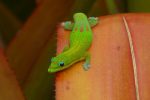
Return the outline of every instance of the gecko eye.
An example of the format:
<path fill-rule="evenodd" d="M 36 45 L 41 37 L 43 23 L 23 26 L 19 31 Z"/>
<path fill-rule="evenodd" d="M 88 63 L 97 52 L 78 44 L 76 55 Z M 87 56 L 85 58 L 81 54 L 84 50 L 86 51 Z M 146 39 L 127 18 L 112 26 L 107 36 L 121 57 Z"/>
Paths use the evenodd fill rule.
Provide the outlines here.
<path fill-rule="evenodd" d="M 64 62 L 59 62 L 59 66 L 62 66 L 60 67 L 64 66 Z"/>

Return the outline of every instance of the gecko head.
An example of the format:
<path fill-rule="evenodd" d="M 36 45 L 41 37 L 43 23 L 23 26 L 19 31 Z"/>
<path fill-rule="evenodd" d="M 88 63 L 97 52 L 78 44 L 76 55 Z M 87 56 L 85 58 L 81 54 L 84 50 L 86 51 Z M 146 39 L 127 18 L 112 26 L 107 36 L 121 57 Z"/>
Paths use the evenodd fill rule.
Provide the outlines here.
<path fill-rule="evenodd" d="M 67 65 L 68 65 L 66 58 L 66 57 L 63 56 L 63 57 L 59 55 L 60 56 L 55 57 L 54 56 L 51 60 L 50 68 L 49 66 L 48 72 L 51 73 L 57 72 L 62 70 L 68 67 Z"/>

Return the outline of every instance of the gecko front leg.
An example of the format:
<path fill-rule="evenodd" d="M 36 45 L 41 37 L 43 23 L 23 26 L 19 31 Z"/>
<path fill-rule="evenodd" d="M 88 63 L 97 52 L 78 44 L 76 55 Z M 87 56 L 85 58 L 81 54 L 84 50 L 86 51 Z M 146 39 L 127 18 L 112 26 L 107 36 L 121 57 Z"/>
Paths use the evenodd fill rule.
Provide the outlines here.
<path fill-rule="evenodd" d="M 85 56 L 85 61 L 83 65 L 84 70 L 87 71 L 90 67 L 90 61 L 91 57 L 89 53 L 90 52 L 86 52 L 84 56 Z"/>
<path fill-rule="evenodd" d="M 64 28 L 64 29 L 68 30 L 72 30 L 74 25 L 75 24 L 70 21 L 65 21 L 67 22 L 63 22 L 62 25 Z"/>

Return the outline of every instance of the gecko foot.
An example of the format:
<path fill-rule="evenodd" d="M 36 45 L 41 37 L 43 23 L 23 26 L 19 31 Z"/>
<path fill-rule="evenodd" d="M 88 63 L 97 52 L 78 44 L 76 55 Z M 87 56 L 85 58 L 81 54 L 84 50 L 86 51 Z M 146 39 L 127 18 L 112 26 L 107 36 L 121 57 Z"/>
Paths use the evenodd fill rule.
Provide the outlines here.
<path fill-rule="evenodd" d="M 90 66 L 90 64 L 86 63 L 85 64 L 84 62 L 83 67 L 85 71 L 89 70 Z"/>
<path fill-rule="evenodd" d="M 96 20 L 98 20 L 98 17 L 89 17 L 89 19 Z"/>
<path fill-rule="evenodd" d="M 95 26 L 98 22 L 98 17 L 89 17 L 88 20 L 91 27 Z"/>
<path fill-rule="evenodd" d="M 61 24 L 62 27 L 63 25 L 64 29 L 68 30 L 72 30 L 73 29 L 73 25 L 75 25 L 70 21 L 66 21 L 62 23 Z"/>

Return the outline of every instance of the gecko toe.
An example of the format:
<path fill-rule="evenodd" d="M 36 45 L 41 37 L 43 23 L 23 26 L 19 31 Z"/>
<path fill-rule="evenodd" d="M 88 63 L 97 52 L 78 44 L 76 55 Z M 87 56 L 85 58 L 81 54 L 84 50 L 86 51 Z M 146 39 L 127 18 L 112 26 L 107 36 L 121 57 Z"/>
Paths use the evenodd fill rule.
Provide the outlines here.
<path fill-rule="evenodd" d="M 85 71 L 89 70 L 90 66 L 90 64 L 85 63 L 84 62 L 83 67 Z"/>

